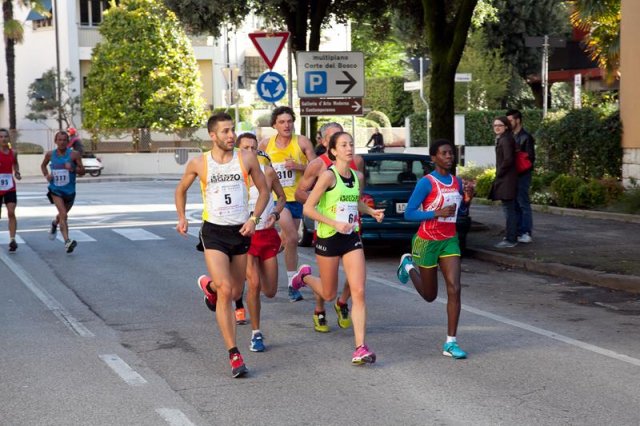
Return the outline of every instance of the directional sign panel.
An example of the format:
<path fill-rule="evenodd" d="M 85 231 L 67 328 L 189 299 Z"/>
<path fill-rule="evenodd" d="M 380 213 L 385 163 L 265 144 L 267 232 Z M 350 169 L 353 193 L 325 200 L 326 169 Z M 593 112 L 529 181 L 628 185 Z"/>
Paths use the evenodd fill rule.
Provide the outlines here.
<path fill-rule="evenodd" d="M 360 116 L 364 114 L 362 98 L 306 98 L 300 98 L 300 114 L 303 116 L 314 116 L 337 115 L 355 115 Z"/>
<path fill-rule="evenodd" d="M 298 51 L 296 55 L 298 87 L 298 94 L 299 98 L 320 97 L 344 97 L 349 98 L 364 97 L 365 78 L 364 73 L 364 56 L 362 52 L 306 52 Z"/>
<path fill-rule="evenodd" d="M 283 98 L 286 92 L 286 82 L 283 76 L 275 72 L 269 71 L 262 74 L 258 79 L 256 85 L 257 94 L 265 101 L 273 104 Z"/>

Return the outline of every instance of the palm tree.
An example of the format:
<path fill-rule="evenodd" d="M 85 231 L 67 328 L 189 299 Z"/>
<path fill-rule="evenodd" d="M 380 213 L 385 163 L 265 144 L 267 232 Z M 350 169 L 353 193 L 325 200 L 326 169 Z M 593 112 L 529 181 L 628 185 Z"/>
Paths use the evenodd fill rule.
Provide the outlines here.
<path fill-rule="evenodd" d="M 620 38 L 621 0 L 572 0 L 573 11 L 570 17 L 573 25 L 589 32 L 585 40 L 587 49 L 591 56 L 605 72 L 610 82 L 615 79 L 619 68 L 620 60 Z"/>
<path fill-rule="evenodd" d="M 7 80 L 9 108 L 9 124 L 12 141 L 16 130 L 16 110 L 15 87 L 15 45 L 22 42 L 24 33 L 24 29 L 21 22 L 15 19 L 13 14 L 14 6 L 13 0 L 2 0 L 3 20 L 3 32 L 5 44 L 5 57 L 7 68 Z M 39 13 L 48 16 L 49 11 L 45 10 L 41 0 L 34 1 L 16 0 L 17 3 L 23 6 L 29 6 Z"/>

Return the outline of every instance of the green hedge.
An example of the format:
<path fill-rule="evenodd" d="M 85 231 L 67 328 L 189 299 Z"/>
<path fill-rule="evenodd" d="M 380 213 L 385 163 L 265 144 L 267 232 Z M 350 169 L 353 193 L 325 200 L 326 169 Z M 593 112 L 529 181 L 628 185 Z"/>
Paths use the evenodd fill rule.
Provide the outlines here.
<path fill-rule="evenodd" d="M 16 151 L 20 154 L 44 154 L 44 148 L 40 145 L 32 143 L 26 142 L 16 142 Z"/>
<path fill-rule="evenodd" d="M 553 113 L 548 116 L 537 135 L 537 151 L 536 156 L 538 165 L 545 169 L 581 178 L 585 180 L 592 178 L 601 178 L 607 176 L 617 178 L 621 177 L 622 156 L 621 139 L 622 128 L 620 118 L 619 111 L 608 108 L 584 108 L 565 112 Z"/>
<path fill-rule="evenodd" d="M 506 114 L 506 110 L 488 110 L 486 111 L 470 111 L 464 112 L 465 118 L 465 137 L 467 146 L 490 146 L 494 144 L 495 138 L 491 125 L 495 117 Z M 426 133 L 425 129 L 426 113 L 419 113 L 410 115 L 411 131 L 411 140 L 413 146 L 426 146 Z M 526 130 L 535 135 L 541 126 L 542 120 L 542 110 L 532 109 L 530 110 L 522 110 L 523 120 L 524 126 Z"/>
<path fill-rule="evenodd" d="M 387 77 L 385 78 L 374 78 L 366 80 L 366 94 L 364 100 L 364 105 L 366 109 L 371 110 L 382 111 L 388 116 L 392 126 L 397 127 L 404 126 L 405 117 L 409 116 L 413 111 L 413 106 L 411 92 L 404 92 L 404 79 L 401 77 Z"/>

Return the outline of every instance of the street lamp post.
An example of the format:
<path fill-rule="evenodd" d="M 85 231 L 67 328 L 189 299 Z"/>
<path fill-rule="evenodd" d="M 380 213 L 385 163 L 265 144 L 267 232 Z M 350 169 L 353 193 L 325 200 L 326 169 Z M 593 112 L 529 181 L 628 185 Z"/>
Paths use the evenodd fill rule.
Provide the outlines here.
<path fill-rule="evenodd" d="M 61 85 L 60 59 L 59 46 L 58 13 L 57 0 L 53 0 L 53 8 L 55 36 L 56 63 L 56 74 L 57 96 L 58 122 L 58 130 L 62 130 L 62 102 L 61 98 L 62 94 Z"/>

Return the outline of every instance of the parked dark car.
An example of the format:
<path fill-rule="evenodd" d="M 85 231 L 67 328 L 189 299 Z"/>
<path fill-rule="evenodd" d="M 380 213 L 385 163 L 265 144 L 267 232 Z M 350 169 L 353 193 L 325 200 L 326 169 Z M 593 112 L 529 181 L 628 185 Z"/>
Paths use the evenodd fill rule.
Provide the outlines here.
<path fill-rule="evenodd" d="M 423 176 L 434 170 L 429 155 L 396 153 L 370 153 L 362 155 L 365 165 L 365 186 L 363 190 L 363 201 L 374 208 L 385 210 L 385 217 L 382 223 L 378 223 L 371 217 L 367 215 L 362 215 L 362 240 L 371 242 L 397 240 L 409 242 L 419 227 L 419 223 L 405 220 L 404 213 L 408 201 L 417 181 Z M 314 222 L 305 217 L 301 224 L 299 245 L 308 246 L 312 243 Z M 463 216 L 458 215 L 457 226 L 461 247 L 464 251 L 466 243 L 466 235 L 470 227 L 471 221 L 469 215 Z"/>

